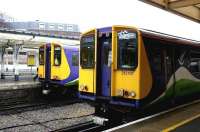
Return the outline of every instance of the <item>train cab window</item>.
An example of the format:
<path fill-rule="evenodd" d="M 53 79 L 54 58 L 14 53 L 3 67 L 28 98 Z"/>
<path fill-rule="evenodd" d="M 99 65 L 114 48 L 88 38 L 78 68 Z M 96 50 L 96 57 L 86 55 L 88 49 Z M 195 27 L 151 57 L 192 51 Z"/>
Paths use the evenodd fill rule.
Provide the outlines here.
<path fill-rule="evenodd" d="M 39 65 L 44 65 L 44 47 L 41 47 L 39 50 Z"/>
<path fill-rule="evenodd" d="M 95 42 L 93 34 L 92 36 L 88 36 L 82 37 L 81 42 L 80 59 L 80 63 L 82 68 L 93 68 L 94 66 L 94 48 Z"/>
<path fill-rule="evenodd" d="M 54 64 L 55 66 L 59 66 L 61 63 L 61 46 L 54 46 Z"/>
<path fill-rule="evenodd" d="M 72 66 L 78 66 L 79 64 L 79 57 L 77 53 L 73 53 L 72 56 Z"/>
<path fill-rule="evenodd" d="M 137 64 L 137 35 L 136 33 L 132 31 L 125 30 L 123 31 L 118 32 L 118 62 L 118 68 L 121 69 L 125 69 L 134 70 L 136 68 Z"/>

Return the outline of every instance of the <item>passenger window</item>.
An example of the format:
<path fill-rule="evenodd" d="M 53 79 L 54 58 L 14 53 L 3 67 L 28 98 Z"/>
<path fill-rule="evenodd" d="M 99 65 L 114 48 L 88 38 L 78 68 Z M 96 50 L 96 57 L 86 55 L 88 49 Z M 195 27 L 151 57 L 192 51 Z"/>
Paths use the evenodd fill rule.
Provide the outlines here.
<path fill-rule="evenodd" d="M 131 31 L 130 31 L 124 30 L 126 31 L 122 31 L 118 32 L 118 68 L 123 69 L 127 69 L 134 70 L 132 69 L 136 68 L 137 64 L 137 36 L 135 32 Z"/>
<path fill-rule="evenodd" d="M 55 66 L 59 66 L 61 63 L 61 46 L 54 46 L 54 64 Z"/>
<path fill-rule="evenodd" d="M 151 50 L 153 51 L 152 55 L 152 59 L 153 65 L 152 65 L 154 70 L 156 74 L 161 74 L 162 72 L 162 62 L 161 49 L 154 49 L 156 50 Z"/>
<path fill-rule="evenodd" d="M 41 47 L 39 50 L 39 65 L 44 65 L 44 47 Z"/>
<path fill-rule="evenodd" d="M 78 66 L 79 64 L 79 58 L 78 54 L 74 53 L 72 55 L 72 66 Z"/>
<path fill-rule="evenodd" d="M 189 66 L 188 66 L 191 72 L 195 75 L 199 76 L 200 70 L 200 52 L 191 52 L 190 55 L 190 62 Z"/>

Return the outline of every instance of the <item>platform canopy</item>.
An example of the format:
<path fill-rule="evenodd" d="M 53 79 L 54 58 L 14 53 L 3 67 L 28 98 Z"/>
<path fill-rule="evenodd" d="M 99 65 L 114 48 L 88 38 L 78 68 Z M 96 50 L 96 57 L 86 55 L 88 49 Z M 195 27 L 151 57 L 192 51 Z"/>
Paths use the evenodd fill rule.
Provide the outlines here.
<path fill-rule="evenodd" d="M 152 5 L 168 11 L 172 12 L 176 14 L 184 17 L 197 22 L 200 23 L 200 0 L 139 0 L 141 1 Z"/>
<path fill-rule="evenodd" d="M 61 44 L 72 45 L 79 45 L 79 41 L 78 39 L 68 38 L 60 36 L 51 36 L 39 34 L 24 32 L 13 31 L 7 30 L 1 30 L 0 28 L 0 47 L 7 47 L 12 46 L 16 44 L 20 45 L 25 48 L 37 48 L 41 45 L 46 43 L 50 43 L 52 42 Z"/>

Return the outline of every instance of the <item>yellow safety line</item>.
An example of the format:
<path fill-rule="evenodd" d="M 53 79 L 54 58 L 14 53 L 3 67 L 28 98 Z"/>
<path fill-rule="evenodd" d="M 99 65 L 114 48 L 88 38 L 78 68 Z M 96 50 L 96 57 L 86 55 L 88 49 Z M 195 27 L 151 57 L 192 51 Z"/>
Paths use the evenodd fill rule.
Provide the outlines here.
<path fill-rule="evenodd" d="M 200 117 L 200 114 L 197 115 L 192 117 L 181 122 L 177 123 L 177 124 L 163 130 L 161 131 L 164 132 L 169 132 L 187 123 L 191 122 L 191 121 Z"/>

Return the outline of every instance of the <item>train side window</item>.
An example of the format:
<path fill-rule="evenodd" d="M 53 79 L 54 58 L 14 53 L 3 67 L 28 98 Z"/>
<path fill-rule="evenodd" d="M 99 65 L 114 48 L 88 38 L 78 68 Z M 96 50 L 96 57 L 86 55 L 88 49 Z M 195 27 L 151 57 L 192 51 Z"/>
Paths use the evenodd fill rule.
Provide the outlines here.
<path fill-rule="evenodd" d="M 60 66 L 61 64 L 61 46 L 56 46 L 58 45 L 54 46 L 54 65 L 56 66 Z"/>
<path fill-rule="evenodd" d="M 78 54 L 74 53 L 72 55 L 72 66 L 78 66 L 79 64 L 79 58 Z"/>
<path fill-rule="evenodd" d="M 39 49 L 39 65 L 44 65 L 44 47 L 43 47 Z"/>
<path fill-rule="evenodd" d="M 131 31 L 123 30 L 125 31 L 122 31 L 118 32 L 118 68 L 121 69 L 134 70 L 136 68 L 137 64 L 137 34 L 135 32 Z"/>
<path fill-rule="evenodd" d="M 190 62 L 189 66 L 188 66 L 190 70 L 192 73 L 193 74 L 197 76 L 200 76 L 200 52 L 191 52 L 190 55 Z"/>
<path fill-rule="evenodd" d="M 162 59 L 161 52 L 157 51 L 157 53 L 155 50 L 152 56 L 153 66 L 154 71 L 158 74 L 161 74 L 162 72 L 162 60 L 161 57 Z"/>

